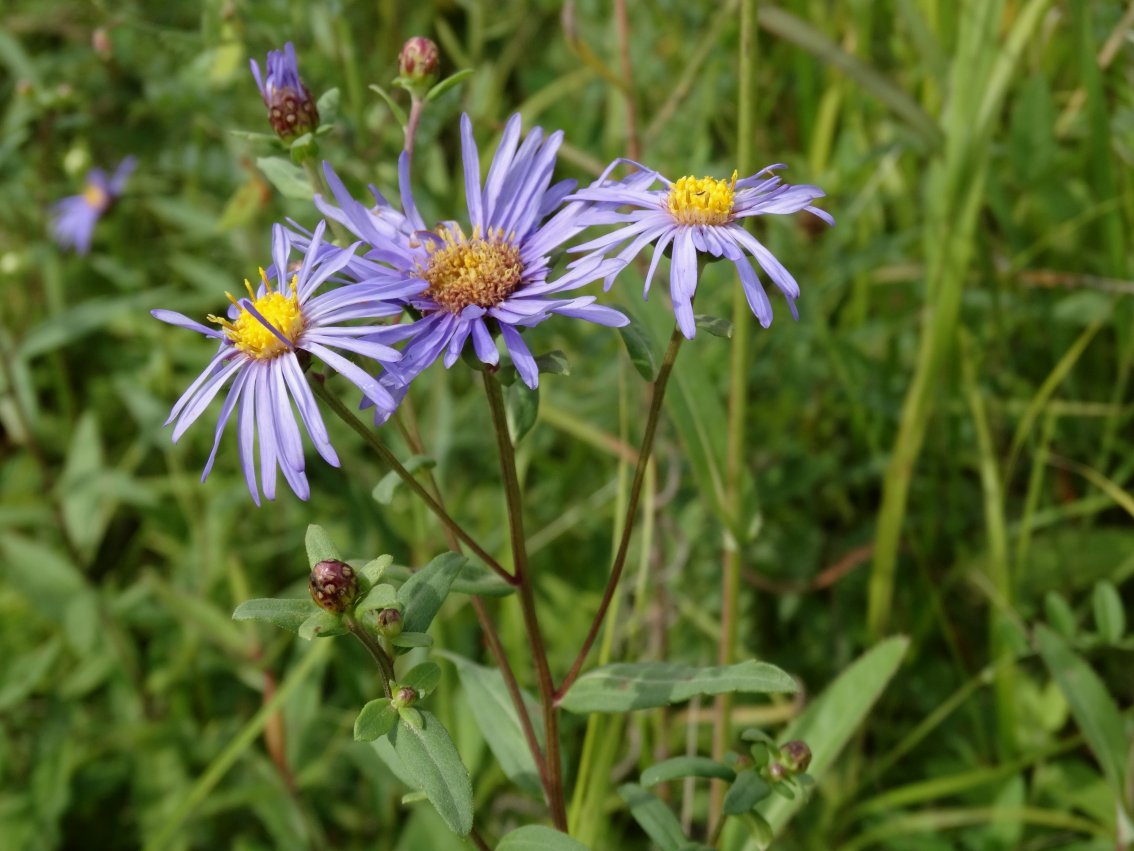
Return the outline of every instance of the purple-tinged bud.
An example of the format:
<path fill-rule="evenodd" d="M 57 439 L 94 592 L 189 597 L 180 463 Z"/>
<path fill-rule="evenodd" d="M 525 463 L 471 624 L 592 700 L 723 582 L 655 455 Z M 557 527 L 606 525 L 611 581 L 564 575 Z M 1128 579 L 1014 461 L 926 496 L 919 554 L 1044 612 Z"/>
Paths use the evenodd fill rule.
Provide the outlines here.
<path fill-rule="evenodd" d="M 788 771 L 782 763 L 774 762 L 769 765 L 767 770 L 769 779 L 774 783 L 782 781 L 787 777 Z"/>
<path fill-rule="evenodd" d="M 400 635 L 403 630 L 403 618 L 401 612 L 395 608 L 387 608 L 379 611 L 377 615 L 377 629 L 380 634 L 387 638 L 391 639 Z"/>
<path fill-rule="evenodd" d="M 110 59 L 113 53 L 113 47 L 108 30 L 104 27 L 98 27 L 92 33 L 91 41 L 93 50 L 103 59 Z"/>
<path fill-rule="evenodd" d="M 289 41 L 282 51 L 275 50 L 268 53 L 266 64 L 266 73 L 262 75 L 256 60 L 251 60 L 251 69 L 265 104 L 268 108 L 268 118 L 277 135 L 286 143 L 319 127 L 319 116 L 315 101 L 310 92 L 299 76 L 296 53 L 293 45 Z"/>
<path fill-rule="evenodd" d="M 331 559 L 317 563 L 311 571 L 309 585 L 311 595 L 316 604 L 332 614 L 341 614 L 349 609 L 354 603 L 359 591 L 358 577 L 354 569 L 344 562 Z"/>
<path fill-rule="evenodd" d="M 429 88 L 437 81 L 439 74 L 439 51 L 437 45 L 427 37 L 415 36 L 406 41 L 399 56 L 399 73 L 405 82 L 417 88 Z"/>
<path fill-rule="evenodd" d="M 806 772 L 811 762 L 812 756 L 811 750 L 805 742 L 798 740 L 793 740 L 784 744 L 780 749 L 780 756 L 786 766 L 793 774 Z"/>
<path fill-rule="evenodd" d="M 407 686 L 402 686 L 395 691 L 390 704 L 397 709 L 407 708 L 417 701 L 418 694 L 414 688 Z"/>

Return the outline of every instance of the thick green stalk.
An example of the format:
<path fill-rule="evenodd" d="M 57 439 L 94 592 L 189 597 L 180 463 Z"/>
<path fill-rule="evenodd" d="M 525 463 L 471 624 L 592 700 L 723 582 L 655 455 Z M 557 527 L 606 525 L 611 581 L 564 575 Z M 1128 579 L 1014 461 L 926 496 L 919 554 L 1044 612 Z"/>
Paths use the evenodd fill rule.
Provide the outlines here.
<path fill-rule="evenodd" d="M 733 513 L 730 525 L 737 530 L 743 528 L 742 519 L 748 515 L 744 505 L 744 450 L 748 387 L 750 312 L 742 286 L 734 288 L 730 372 L 727 443 L 726 502 Z M 738 108 L 737 167 L 745 176 L 754 170 L 753 136 L 755 131 L 756 41 L 758 0 L 743 0 L 741 7 Z M 721 598 L 721 632 L 718 650 L 718 662 L 722 665 L 732 664 L 737 636 L 737 623 L 741 565 L 740 543 L 731 531 L 724 532 Z M 714 757 L 720 759 L 727 749 L 730 737 L 731 695 L 723 694 L 716 697 L 712 750 Z M 720 821 L 725 785 L 718 781 L 711 786 L 709 830 L 714 832 Z"/>
<path fill-rule="evenodd" d="M 527 549 L 523 526 L 523 499 L 515 462 L 514 446 L 509 432 L 505 405 L 500 385 L 493 373 L 484 370 L 484 384 L 496 435 L 508 514 L 514 570 L 526 634 L 531 647 L 543 713 L 546 744 L 546 780 L 552 819 L 557 829 L 566 832 L 568 828 L 562 778 L 557 709 L 555 703 L 555 689 L 536 609 L 533 583 L 527 561 Z"/>

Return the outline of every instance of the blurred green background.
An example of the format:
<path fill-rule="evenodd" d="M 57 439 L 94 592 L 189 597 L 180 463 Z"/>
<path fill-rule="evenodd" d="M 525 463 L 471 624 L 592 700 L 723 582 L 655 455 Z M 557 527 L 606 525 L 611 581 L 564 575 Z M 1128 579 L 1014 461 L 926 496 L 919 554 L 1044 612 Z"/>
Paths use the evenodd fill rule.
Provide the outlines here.
<path fill-rule="evenodd" d="M 785 179 L 822 185 L 838 226 L 829 231 L 801 218 L 767 223 L 759 233 L 802 284 L 798 324 L 778 299 L 772 329 L 753 331 L 744 457 L 727 458 L 725 435 L 730 342 L 702 332 L 683 352 L 663 423 L 647 507 L 653 525 L 637 538 L 610 652 L 624 659 L 715 660 L 719 631 L 723 470 L 742 464 L 752 484 L 741 542 L 740 655 L 767 659 L 800 677 L 810 700 L 884 635 L 905 634 L 911 643 L 892 681 L 843 681 L 856 698 L 813 722 L 810 743 L 830 742 L 818 792 L 784 829 L 777 848 L 1116 849 L 1134 841 L 1119 802 L 1131 803 L 1132 641 L 1124 622 L 1134 591 L 1133 279 L 1128 241 L 1134 216 L 1134 4 L 1101 1 L 784 0 L 759 4 L 756 158 L 790 165 Z M 286 216 L 313 227 L 313 206 L 281 197 L 254 164 L 272 150 L 231 130 L 269 131 L 247 62 L 292 39 L 311 90 L 342 89 L 342 113 L 321 152 L 356 190 L 369 180 L 393 192 L 401 131 L 369 83 L 389 85 L 403 39 L 420 33 L 439 41 L 445 73 L 471 67 L 475 74 L 428 109 L 420 134 L 415 176 L 426 218 L 461 216 L 457 116 L 470 112 L 485 152 L 510 113 L 567 133 L 559 172 L 586 181 L 637 138 L 645 161 L 669 176 L 731 173 L 736 161 L 738 0 L 628 3 L 628 78 L 611 4 L 597 0 L 418 0 L 117 3 L 7 0 L 0 23 L 0 497 L 0 848 L 460 848 L 425 804 L 399 805 L 404 790 L 350 733 L 355 713 L 378 687 L 362 648 L 337 641 L 327 656 L 281 632 L 228 619 L 244 598 L 303 592 L 305 525 L 321 523 L 351 557 L 387 552 L 418 565 L 445 548 L 438 528 L 402 488 L 381 504 L 371 493 L 383 473 L 354 434 L 329 421 L 343 471 L 310 458 L 311 503 L 287 493 L 258 511 L 247 497 L 230 433 L 207 484 L 197 482 L 212 440 L 210 415 L 175 447 L 161 426 L 170 406 L 209 359 L 210 345 L 148 316 L 155 306 L 203 317 L 266 260 L 270 225 Z M 644 417 L 645 388 L 613 332 L 550 321 L 528 335 L 536 350 L 565 350 L 572 375 L 544 377 L 538 425 L 519 446 L 533 561 L 554 670 L 565 672 L 599 598 L 635 447 Z M 566 760 L 575 772 L 587 736 L 589 759 L 574 791 L 575 826 L 593 849 L 648 848 L 614 791 L 660 755 L 710 750 L 709 704 L 631 716 L 565 719 Z M 491 550 L 503 550 L 507 537 L 488 413 L 465 367 L 415 383 L 414 400 L 450 506 Z M 472 773 L 486 836 L 545 818 L 539 800 L 515 791 L 494 764 L 450 669 L 430 707 L 448 724 Z M 125 197 L 100 223 L 90 255 L 64 254 L 47 236 L 51 202 L 79 191 L 89 165 L 112 167 L 128 153 L 140 160 Z M 639 271 L 628 270 L 609 295 L 663 340 L 672 321 L 659 284 L 643 306 Z M 484 656 L 466 598 L 454 597 L 435 626 L 437 644 Z M 705 273 L 697 309 L 728 316 L 734 281 L 722 263 Z M 737 701 L 735 721 L 779 731 L 801 705 Z M 669 801 L 700 836 L 708 792 L 673 786 Z M 516 605 L 493 603 L 512 653 L 527 658 Z M 248 723 L 280 684 L 291 690 L 265 737 Z"/>

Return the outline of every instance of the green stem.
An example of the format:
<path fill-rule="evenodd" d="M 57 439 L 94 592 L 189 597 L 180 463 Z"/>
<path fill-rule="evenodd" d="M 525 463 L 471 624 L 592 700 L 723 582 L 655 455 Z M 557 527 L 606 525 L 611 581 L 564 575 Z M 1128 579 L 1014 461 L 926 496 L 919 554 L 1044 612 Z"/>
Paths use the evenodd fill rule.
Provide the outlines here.
<path fill-rule="evenodd" d="M 381 676 L 384 694 L 390 700 L 393 696 L 391 683 L 395 681 L 393 661 L 383 648 L 378 640 L 372 635 L 360 624 L 349 615 L 343 618 L 347 630 L 358 639 L 368 651 L 378 666 Z"/>
<path fill-rule="evenodd" d="M 743 504 L 744 444 L 747 407 L 747 387 L 750 323 L 749 312 L 742 286 L 734 288 L 733 311 L 734 334 L 731 341 L 726 480 L 725 484 L 726 502 L 732 509 L 731 526 L 737 530 L 741 529 L 741 518 L 748 515 Z M 756 39 L 758 0 L 743 0 L 741 7 L 739 65 L 737 164 L 740 173 L 749 174 L 753 168 L 753 138 L 755 130 Z M 741 568 L 741 543 L 732 532 L 725 530 L 721 584 L 721 630 L 718 651 L 718 663 L 724 665 L 732 664 L 737 635 L 738 605 Z M 726 751 L 730 737 L 731 694 L 723 694 L 716 697 L 712 750 L 714 758 L 720 759 Z M 725 789 L 724 783 L 714 782 L 711 788 L 709 815 L 710 832 L 715 835 L 723 821 L 721 814 Z"/>
<path fill-rule="evenodd" d="M 302 161 L 303 167 L 313 191 L 316 195 L 326 195 L 327 191 L 318 170 L 312 157 L 304 157 Z M 328 223 L 336 239 L 346 245 L 352 244 L 352 239 L 342 224 L 333 219 L 327 218 Z"/>
<path fill-rule="evenodd" d="M 579 652 L 568 674 L 556 691 L 556 700 L 561 699 L 578 676 L 583 664 L 597 637 L 614 596 L 624 568 L 634 527 L 634 519 L 636 514 L 666 389 L 674 364 L 684 338 L 679 329 L 675 328 L 653 386 L 651 401 L 631 488 L 619 543 L 602 599 Z"/>
<path fill-rule="evenodd" d="M 523 525 L 523 505 L 521 489 L 515 463 L 514 447 L 508 429 L 505 405 L 500 385 L 494 374 L 486 369 L 483 373 L 484 384 L 496 435 L 508 513 L 515 578 L 517 583 L 526 634 L 531 647 L 541 699 L 545 730 L 548 803 L 555 826 L 562 831 L 567 832 L 566 811 L 562 781 L 557 709 L 555 703 L 555 688 L 542 635 L 539 626 L 532 580 L 527 562 L 527 553 Z"/>
<path fill-rule="evenodd" d="M 312 377 L 309 382 L 315 394 L 330 407 L 332 411 L 366 441 L 384 463 L 388 465 L 440 520 L 442 524 L 466 545 L 487 565 L 509 584 L 517 585 L 519 580 L 506 570 L 457 523 L 442 506 L 401 463 L 375 432 L 350 411 L 336 396 L 327 389 L 324 382 L 318 378 Z"/>

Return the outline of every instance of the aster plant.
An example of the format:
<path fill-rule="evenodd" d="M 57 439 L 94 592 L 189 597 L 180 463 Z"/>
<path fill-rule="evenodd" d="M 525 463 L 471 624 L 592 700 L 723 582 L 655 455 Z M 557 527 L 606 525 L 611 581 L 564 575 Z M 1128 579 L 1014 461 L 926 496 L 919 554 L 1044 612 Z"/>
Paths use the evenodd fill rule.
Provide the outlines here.
<path fill-rule="evenodd" d="M 434 44 L 416 37 L 402 50 L 398 81 L 412 99 L 409 117 L 383 92 L 405 134 L 398 165 L 399 204 L 393 204 L 373 185 L 365 202 L 356 199 L 329 161 L 319 175 L 306 159 L 315 208 L 326 218 L 310 234 L 296 224 L 273 226 L 271 264 L 209 327 L 172 310 L 153 310 L 154 317 L 212 339 L 217 350 L 169 413 L 176 441 L 227 387 L 202 479 L 209 476 L 228 421 L 237 419 L 237 453 L 252 500 L 275 499 L 277 470 L 302 500 L 310 496 L 300 423 L 325 462 L 339 465 L 321 413 L 327 409 L 348 424 L 439 521 L 449 550 L 413 572 L 397 569 L 388 555 L 352 565 L 317 524 L 307 530 L 311 601 L 260 598 L 238 607 L 235 618 L 264 620 L 310 639 L 349 634 L 363 644 L 377 668 L 382 693 L 360 708 L 354 738 L 377 743 L 377 756 L 433 804 L 446 826 L 484 850 L 490 846 L 478 830 L 470 775 L 445 727 L 422 704 L 442 680 L 433 661 L 405 662 L 405 652 L 431 646 L 430 626 L 450 592 L 468 592 L 496 671 L 477 686 L 493 693 L 493 708 L 473 707 L 489 743 L 524 754 L 500 766 L 519 786 L 542 795 L 553 828 L 568 831 L 561 713 L 626 712 L 723 692 L 792 692 L 797 683 L 780 669 L 753 660 L 704 670 L 662 661 L 583 670 L 620 584 L 670 374 L 683 339 L 694 337 L 698 257 L 734 262 L 752 310 L 765 327 L 772 311 L 750 256 L 793 304 L 800 291 L 792 275 L 741 224 L 752 216 L 806 211 L 830 221 L 812 202 L 823 194 L 815 187 L 783 184 L 770 168 L 744 179 L 683 178 L 673 183 L 644 167 L 620 181 L 607 178 L 621 159 L 586 189 L 554 176 L 563 132 L 523 127 L 518 113 L 506 122 L 483 180 L 472 120 L 463 114 L 458 129 L 465 208 L 427 223 L 413 197 L 413 150 L 420 117 L 435 93 L 457 85 L 460 73 L 436 84 L 440 60 Z M 535 399 L 541 366 L 531 347 L 536 328 L 553 317 L 584 320 L 582 327 L 625 328 L 627 316 L 582 289 L 604 279 L 608 289 L 640 252 L 652 243 L 654 253 L 646 279 L 647 291 L 661 257 L 671 252 L 670 289 L 677 323 L 667 353 L 654 373 L 637 460 L 604 593 L 569 669 L 557 678 L 544 643 L 548 624 L 540 619 L 524 526 L 524 493 L 514 448 L 523 435 L 510 424 L 501 378 L 514 373 Z M 412 405 L 413 385 L 439 360 L 447 369 L 466 362 L 480 372 L 499 461 L 509 540 L 506 559 L 487 548 L 449 510 L 427 465 L 416 473 L 387 445 L 383 423 L 403 405 Z M 773 791 L 791 797 L 806 786 L 810 753 L 800 741 L 780 745 L 752 730 L 750 753 L 697 762 L 703 775 L 725 780 L 745 803 L 724 813 L 742 816 L 759 837 L 772 829 L 753 807 Z M 266 73 L 251 65 L 274 128 L 285 141 L 316 128 L 319 120 L 290 44 L 269 54 Z M 516 596 L 530 658 L 509 659 L 483 595 Z M 648 830 L 662 802 L 642 787 L 630 783 L 619 790 Z M 372 423 L 357 416 L 325 378 L 323 367 L 344 377 L 362 407 L 376 408 Z M 511 834 L 518 846 L 557 848 L 544 827 L 526 826 Z M 397 421 L 406 443 L 422 457 L 428 452 L 413 415 Z M 538 713 L 521 688 L 514 665 L 530 663 L 538 693 Z M 500 743 L 500 705 L 510 705 L 507 743 Z M 472 661 L 450 653 L 459 671 L 481 670 Z M 291 174 L 277 163 L 268 178 Z M 601 236 L 587 230 L 616 226 Z"/>
<path fill-rule="evenodd" d="M 53 236 L 60 246 L 72 249 L 80 254 L 88 254 L 92 242 L 95 226 L 121 195 L 129 178 L 136 168 L 136 157 L 128 156 L 121 161 L 111 176 L 100 168 L 91 169 L 86 176 L 84 189 L 80 194 L 63 198 L 55 204 L 51 224 Z"/>

